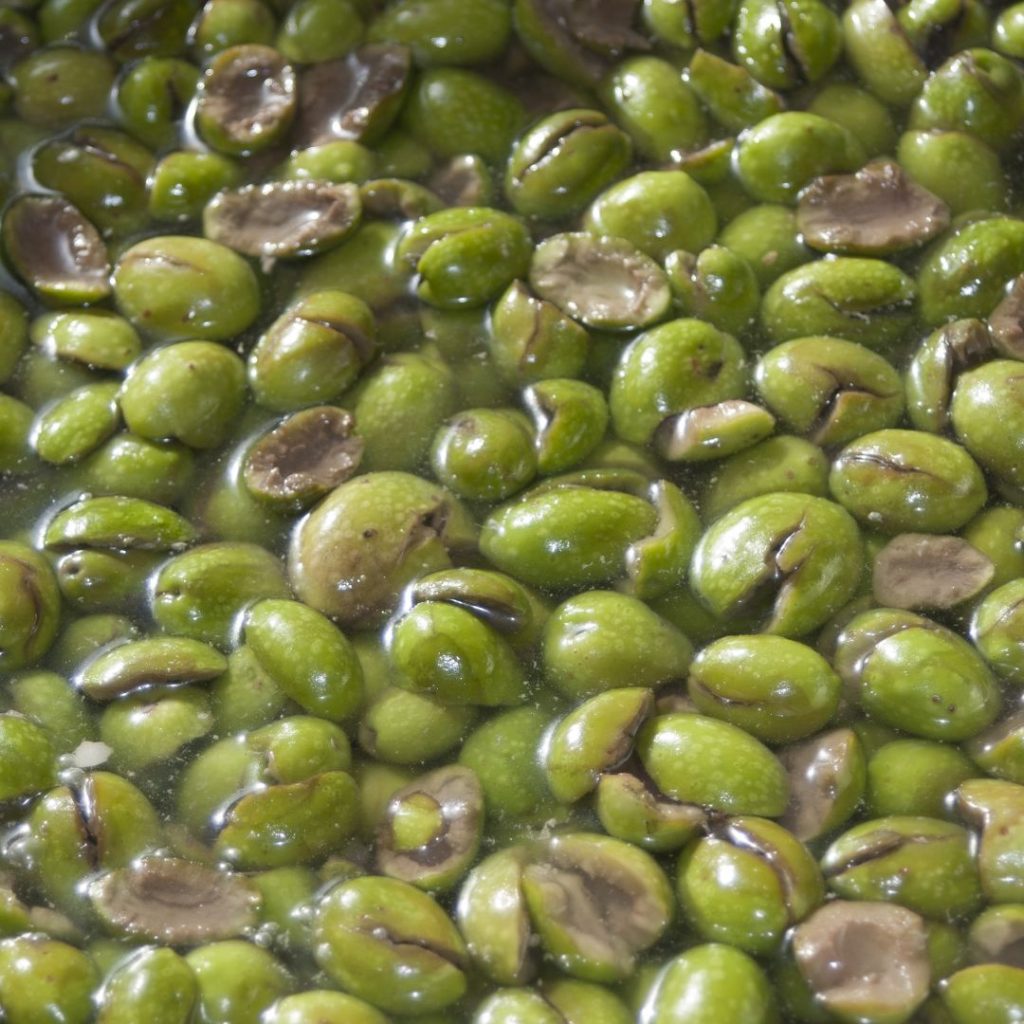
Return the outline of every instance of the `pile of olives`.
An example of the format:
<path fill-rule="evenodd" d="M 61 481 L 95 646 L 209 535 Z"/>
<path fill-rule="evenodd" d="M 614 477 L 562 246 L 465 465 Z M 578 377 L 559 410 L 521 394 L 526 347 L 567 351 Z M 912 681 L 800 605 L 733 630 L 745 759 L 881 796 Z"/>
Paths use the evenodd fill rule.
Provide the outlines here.
<path fill-rule="evenodd" d="M 0 19 L 0 1022 L 29 1024 L 1020 1024 L 1024 1005 L 1024 3 L 933 0 L 4 0 Z"/>

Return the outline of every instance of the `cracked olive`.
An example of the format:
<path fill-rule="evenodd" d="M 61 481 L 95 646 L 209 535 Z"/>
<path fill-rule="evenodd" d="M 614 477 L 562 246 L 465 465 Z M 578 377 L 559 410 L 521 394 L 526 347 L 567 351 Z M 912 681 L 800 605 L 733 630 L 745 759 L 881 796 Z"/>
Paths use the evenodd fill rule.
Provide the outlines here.
<path fill-rule="evenodd" d="M 843 449 L 834 460 L 829 480 L 830 491 L 838 502 L 866 525 L 889 534 L 906 532 L 941 533 L 956 531 L 980 511 L 987 498 L 987 489 L 981 470 L 966 449 L 944 438 L 918 431 L 885 429 L 863 435 Z"/>
<path fill-rule="evenodd" d="M 463 766 L 451 765 L 426 774 L 393 794 L 377 827 L 376 844 L 376 859 L 379 869 L 385 874 L 429 891 L 447 890 L 461 880 L 476 857 L 482 837 L 483 811 L 483 792 L 474 772 Z"/>
<path fill-rule="evenodd" d="M 549 787 L 559 802 L 570 803 L 577 801 L 595 788 L 604 773 L 621 765 L 630 755 L 635 734 L 654 709 L 654 700 L 651 691 L 639 687 L 608 690 L 588 699 L 557 723 L 552 732 L 546 737 L 543 750 L 543 760 Z"/>
<path fill-rule="evenodd" d="M 303 520 L 293 536 L 288 568 L 298 597 L 343 624 L 380 623 L 394 608 L 401 591 L 407 583 L 425 572 L 440 570 L 451 565 L 449 551 L 471 547 L 474 533 L 471 523 L 455 497 L 443 489 L 404 473 L 383 472 L 361 475 L 339 486 Z"/>
<path fill-rule="evenodd" d="M 613 688 L 626 679 L 631 685 L 652 688 L 684 679 L 694 650 L 687 637 L 635 597 L 611 591 L 593 590 L 569 598 L 555 609 L 545 626 L 542 650 L 542 663 L 546 679 L 563 694 L 575 699 Z M 611 643 L 609 629 L 612 623 L 624 628 Z"/>
<path fill-rule="evenodd" d="M 746 500 L 723 514 L 702 536 L 693 555 L 690 578 L 696 595 L 718 617 L 733 616 L 737 626 L 744 623 L 782 636 L 799 637 L 821 626 L 853 596 L 862 572 L 860 533 L 853 519 L 838 505 L 824 499 L 796 493 L 777 492 Z"/>
<path fill-rule="evenodd" d="M 138 328 L 159 337 L 168 339 L 191 338 L 218 341 L 228 340 L 248 327 L 258 315 L 260 306 L 259 292 L 255 274 L 245 261 L 226 247 L 205 239 L 180 236 L 158 236 L 135 244 L 122 254 L 114 270 L 113 281 L 114 296 L 121 313 Z M 223 302 L 223 295 L 231 295 L 231 301 Z"/>
<path fill-rule="evenodd" d="M 631 139 L 599 110 L 571 109 L 552 114 L 531 126 L 513 146 L 506 170 L 504 189 L 509 202 L 523 216 L 557 220 L 568 217 L 580 211 L 604 188 L 616 179 L 628 166 L 632 153 Z"/>
<path fill-rule="evenodd" d="M 884 350 L 901 341 L 914 320 L 917 292 L 914 281 L 897 267 L 878 259 L 839 256 L 803 264 L 785 273 L 772 283 L 763 296 L 760 317 L 765 330 L 777 342 L 808 336 L 830 336 Z"/>
<path fill-rule="evenodd" d="M 245 400 L 245 372 L 242 360 L 225 346 L 212 342 L 197 341 L 174 343 L 149 353 L 131 368 L 118 394 L 118 404 L 128 428 L 138 436 L 151 440 L 174 439 L 199 449 L 217 447 L 227 439 L 243 407 Z"/>
<path fill-rule="evenodd" d="M 451 920 L 431 897 L 403 881 L 382 877 L 357 878 L 331 888 L 316 906 L 313 926 L 314 950 L 318 962 L 331 978 L 354 994 L 389 1014 L 420 1013 L 443 1009 L 460 999 L 467 989 L 465 944 Z M 408 934 L 416 937 L 415 944 L 402 939 Z"/>
<path fill-rule="evenodd" d="M 661 791 L 676 800 L 702 805 L 728 814 L 752 814 L 773 817 L 782 815 L 788 801 L 788 783 L 782 765 L 774 755 L 757 740 L 734 725 L 701 715 L 680 712 L 657 716 L 646 723 L 637 736 L 636 751 L 644 768 Z"/>
<path fill-rule="evenodd" d="M 829 887 L 844 899 L 893 901 L 927 918 L 946 920 L 969 916 L 978 909 L 982 896 L 978 862 L 973 850 L 970 833 L 958 825 L 928 817 L 896 816 L 869 820 L 850 829 L 831 844 L 820 862 Z"/>
<path fill-rule="evenodd" d="M 783 637 L 754 635 L 725 637 L 712 643 L 699 652 L 689 669 L 688 692 L 698 709 L 703 713 L 738 726 L 764 742 L 777 744 L 791 742 L 816 733 L 831 720 L 839 705 L 841 681 L 823 657 L 808 646 Z"/>
<path fill-rule="evenodd" d="M 529 484 L 535 475 L 537 466 L 532 433 L 528 421 L 516 409 L 468 409 L 441 425 L 431 447 L 431 462 L 437 479 L 463 499 L 499 501 L 509 497 Z"/>
<path fill-rule="evenodd" d="M 779 949 L 786 929 L 804 919 L 825 900 L 825 883 L 816 861 L 807 848 L 780 825 L 766 819 L 736 816 L 711 827 L 708 835 L 695 840 L 683 850 L 678 865 L 676 888 L 687 923 L 705 940 L 727 943 L 753 955 L 769 955 Z"/>
<path fill-rule="evenodd" d="M 662 260 L 671 252 L 679 249 L 699 252 L 712 242 L 717 230 L 717 219 L 711 203 L 703 189 L 683 171 L 650 171 L 622 180 L 604 191 L 590 204 L 584 222 L 586 229 L 594 234 L 624 237 L 652 257 Z"/>
<path fill-rule="evenodd" d="M 642 334 L 625 349 L 616 367 L 609 391 L 609 404 L 614 429 L 621 439 L 640 444 L 648 442 L 667 415 L 729 399 L 743 398 L 746 384 L 745 356 L 741 347 L 732 335 L 695 319 L 678 319 L 656 327 Z"/>
<path fill-rule="evenodd" d="M 56 578 L 47 560 L 27 545 L 11 541 L 0 542 L 0 666 L 7 670 L 14 670 L 33 664 L 48 650 L 57 635 L 60 619 L 60 595 Z"/>
<path fill-rule="evenodd" d="M 996 680 L 972 645 L 945 627 L 914 613 L 888 609 L 874 609 L 855 616 L 841 632 L 836 644 L 835 667 L 843 679 L 849 700 L 881 722 L 924 739 L 956 742 L 974 737 L 997 718 L 1001 705 L 1001 695 Z"/>
<path fill-rule="evenodd" d="M 819 1006 L 836 1019 L 881 1023 L 907 1020 L 927 996 L 932 974 L 928 957 L 926 924 L 919 915 L 905 908 L 878 902 L 836 900 L 824 905 L 793 931 L 793 953 L 799 981 L 807 988 L 815 1016 L 800 1015 L 799 1020 L 814 1020 Z"/>
<path fill-rule="evenodd" d="M 819 115 L 800 111 L 788 111 L 770 116 L 742 133 L 737 141 L 735 168 L 740 181 L 752 198 L 765 203 L 792 203 L 801 189 L 822 174 L 855 171 L 865 162 L 865 153 L 859 141 L 844 127 Z"/>

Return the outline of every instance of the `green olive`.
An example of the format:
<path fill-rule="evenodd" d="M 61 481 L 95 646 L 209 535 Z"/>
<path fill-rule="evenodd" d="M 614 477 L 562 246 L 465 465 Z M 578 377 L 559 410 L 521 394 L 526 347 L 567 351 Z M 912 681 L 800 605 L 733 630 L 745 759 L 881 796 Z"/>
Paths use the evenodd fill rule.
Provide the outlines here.
<path fill-rule="evenodd" d="M 182 236 L 162 236 L 139 242 L 123 253 L 114 271 L 113 284 L 115 297 L 122 314 L 141 330 L 165 338 L 198 338 L 222 341 L 229 339 L 249 326 L 258 314 L 260 301 L 255 274 L 242 258 L 216 242 Z M 224 294 L 231 295 L 231 302 L 221 301 Z"/>
<path fill-rule="evenodd" d="M 332 888 L 317 905 L 313 927 L 317 959 L 330 977 L 353 993 L 388 1013 L 441 1010 L 460 999 L 467 987 L 465 945 L 453 923 L 431 897 L 403 881 L 381 877 L 358 878 Z M 402 942 L 403 935 L 415 935 L 416 943 Z"/>

